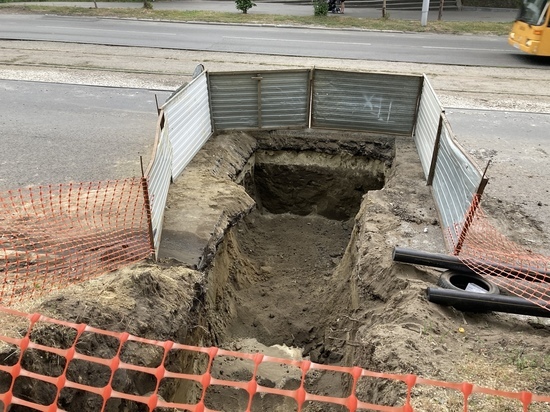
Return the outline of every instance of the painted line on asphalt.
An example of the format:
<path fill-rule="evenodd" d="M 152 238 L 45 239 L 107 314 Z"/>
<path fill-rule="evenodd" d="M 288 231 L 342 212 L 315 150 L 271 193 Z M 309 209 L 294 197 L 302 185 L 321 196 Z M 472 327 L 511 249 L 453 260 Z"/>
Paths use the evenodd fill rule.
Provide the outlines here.
<path fill-rule="evenodd" d="M 121 30 L 117 30 L 98 28 L 88 28 L 78 27 L 77 30 L 80 31 L 84 30 L 91 31 L 107 32 L 128 33 L 144 34 L 151 35 L 177 36 L 177 33 L 169 33 L 151 32 L 137 31 Z M 35 26 L 38 28 L 53 29 L 75 30 L 75 27 L 51 26 Z"/>
<path fill-rule="evenodd" d="M 334 44 L 356 45 L 369 46 L 373 44 L 369 43 L 364 43 L 358 42 L 360 43 L 348 42 L 344 41 L 340 42 L 327 41 L 309 40 L 290 39 L 272 38 L 250 37 L 223 36 L 223 39 L 246 40 L 274 41 L 283 42 L 311 43 Z"/>
<path fill-rule="evenodd" d="M 438 49 L 451 50 L 472 51 L 486 51 L 501 52 L 505 50 L 506 49 L 497 49 L 477 48 L 468 48 L 454 47 L 434 46 L 422 46 L 422 48 L 427 49 Z"/>

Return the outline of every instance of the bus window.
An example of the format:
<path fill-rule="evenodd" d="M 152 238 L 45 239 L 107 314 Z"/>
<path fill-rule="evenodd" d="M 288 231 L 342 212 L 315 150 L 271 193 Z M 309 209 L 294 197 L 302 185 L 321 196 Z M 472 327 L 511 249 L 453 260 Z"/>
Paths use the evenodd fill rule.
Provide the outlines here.
<path fill-rule="evenodd" d="M 517 49 L 530 54 L 542 56 L 550 56 L 550 0 L 524 0 L 516 20 L 510 32 L 508 39 L 508 43 Z"/>
<path fill-rule="evenodd" d="M 528 0 L 523 3 L 520 9 L 519 16 L 518 14 L 517 20 L 522 21 L 528 24 L 533 25 L 540 25 L 544 23 L 545 17 L 545 11 L 547 10 L 548 0 Z"/>

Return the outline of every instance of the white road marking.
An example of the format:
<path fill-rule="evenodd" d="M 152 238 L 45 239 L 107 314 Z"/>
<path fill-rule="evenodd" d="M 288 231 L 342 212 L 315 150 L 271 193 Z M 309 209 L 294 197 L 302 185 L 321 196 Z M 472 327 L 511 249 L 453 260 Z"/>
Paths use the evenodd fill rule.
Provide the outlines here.
<path fill-rule="evenodd" d="M 79 31 L 85 30 L 92 31 L 109 32 L 126 33 L 132 33 L 152 35 L 177 36 L 177 33 L 160 33 L 152 32 L 136 31 L 118 30 L 114 30 L 98 28 L 86 28 L 78 27 Z M 38 27 L 47 29 L 51 30 L 52 29 L 75 29 L 75 27 L 52 26 L 36 26 Z"/>
<path fill-rule="evenodd" d="M 493 51 L 500 52 L 504 50 L 505 49 L 496 49 L 476 48 L 470 48 L 450 47 L 426 46 L 422 46 L 422 48 L 429 49 L 437 49 L 452 50 L 473 51 Z"/>
<path fill-rule="evenodd" d="M 225 36 L 222 38 L 226 39 L 249 40 L 274 41 L 281 42 L 290 42 L 307 43 L 338 44 L 355 45 L 370 46 L 372 43 L 364 43 L 344 42 L 346 41 L 338 42 L 325 41 L 309 40 L 298 40 L 290 39 L 270 38 L 248 37 L 241 37 Z"/>

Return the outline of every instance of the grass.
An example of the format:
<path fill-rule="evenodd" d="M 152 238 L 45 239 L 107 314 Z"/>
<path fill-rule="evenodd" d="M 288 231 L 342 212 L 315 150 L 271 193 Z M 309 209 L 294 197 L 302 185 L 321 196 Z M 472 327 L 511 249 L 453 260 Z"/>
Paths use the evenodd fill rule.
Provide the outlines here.
<path fill-rule="evenodd" d="M 537 394 L 547 394 L 550 380 L 550 354 L 541 351 L 537 348 L 528 347 L 507 342 L 504 336 L 502 340 L 504 344 L 495 343 L 489 345 L 474 335 L 468 336 L 437 330 L 430 321 L 420 327 L 424 336 L 433 341 L 434 347 L 453 347 L 453 340 L 466 338 L 473 339 L 474 344 L 472 348 L 453 352 L 456 362 L 450 370 L 445 370 L 450 367 L 443 362 L 440 366 L 444 372 L 444 380 L 448 382 L 469 382 L 481 387 L 510 392 L 527 391 Z M 464 410 L 464 395 L 459 388 L 448 388 L 426 385 L 417 385 L 413 390 L 412 404 L 415 410 L 427 412 L 454 412 Z M 522 410 L 522 406 L 518 400 L 497 394 L 492 395 L 474 391 L 468 399 L 469 411 L 517 412 Z M 530 405 L 529 412 L 549 412 L 550 403 L 534 402 Z"/>
<path fill-rule="evenodd" d="M 0 12 L 23 13 L 44 13 L 59 15 L 72 16 L 109 17 L 190 22 L 215 22 L 239 24 L 254 24 L 322 27 L 339 29 L 346 28 L 369 30 L 446 33 L 451 34 L 477 34 L 508 35 L 512 23 L 500 22 L 466 22 L 430 21 L 426 26 L 422 26 L 419 21 L 400 20 L 389 18 L 359 18 L 329 15 L 325 16 L 314 16 L 312 6 L 312 16 L 305 16 L 254 14 L 244 14 L 236 10 L 235 13 L 203 11 L 191 11 L 159 10 L 140 8 L 103 8 L 63 6 L 30 5 L 26 6 L 4 3 L 0 7 Z"/>
<path fill-rule="evenodd" d="M 462 0 L 462 5 L 466 7 L 475 7 L 496 8 L 508 8 L 517 9 L 522 5 L 522 0 Z"/>

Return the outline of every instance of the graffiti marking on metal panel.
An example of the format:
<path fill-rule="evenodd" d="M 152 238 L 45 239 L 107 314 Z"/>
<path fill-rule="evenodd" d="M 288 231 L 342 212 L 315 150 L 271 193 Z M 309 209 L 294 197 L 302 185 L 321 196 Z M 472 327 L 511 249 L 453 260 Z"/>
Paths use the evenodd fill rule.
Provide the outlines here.
<path fill-rule="evenodd" d="M 363 107 L 370 114 L 374 116 L 377 120 L 382 122 L 389 123 L 391 115 L 393 100 L 391 99 L 388 100 L 381 96 L 377 96 L 376 94 L 368 95 L 370 94 L 363 93 L 364 102 Z"/>

